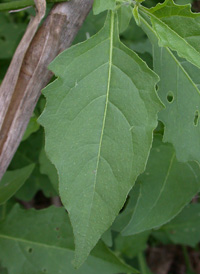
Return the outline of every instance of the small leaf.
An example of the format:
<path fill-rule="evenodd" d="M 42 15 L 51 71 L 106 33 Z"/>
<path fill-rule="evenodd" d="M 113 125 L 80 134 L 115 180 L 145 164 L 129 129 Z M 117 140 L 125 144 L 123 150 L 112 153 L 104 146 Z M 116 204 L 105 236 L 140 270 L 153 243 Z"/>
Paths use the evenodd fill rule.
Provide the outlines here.
<path fill-rule="evenodd" d="M 40 126 L 37 122 L 37 118 L 35 114 L 34 113 L 32 117 L 31 117 L 26 130 L 23 137 L 22 141 L 26 140 L 30 135 L 38 130 L 39 130 Z"/>
<path fill-rule="evenodd" d="M 175 153 L 172 146 L 168 144 L 163 144 L 160 137 L 156 137 L 148 162 L 146 170 L 138 179 L 137 184 L 140 185 L 140 193 L 138 197 L 136 206 L 133 210 L 132 217 L 127 225 L 122 232 L 123 235 L 133 235 L 162 225 L 170 220 L 178 214 L 186 204 L 188 204 L 193 197 L 200 189 L 200 170 L 198 165 L 194 162 L 186 163 L 181 163 L 176 160 Z"/>
<path fill-rule="evenodd" d="M 120 253 L 124 256 L 129 257 L 127 258 L 131 259 L 138 255 L 138 253 L 139 253 L 146 249 L 147 245 L 147 241 L 150 234 L 150 231 L 146 231 L 135 235 L 127 236 L 122 236 L 120 233 L 115 239 L 115 252 L 119 252 Z"/>
<path fill-rule="evenodd" d="M 39 158 L 40 168 L 40 172 L 43 174 L 47 175 L 53 186 L 56 192 L 57 194 L 58 192 L 58 176 L 57 171 L 55 167 L 50 161 L 46 155 L 45 151 L 46 150 L 42 149 Z"/>
<path fill-rule="evenodd" d="M 119 32 L 121 33 L 125 31 L 129 25 L 130 21 L 132 17 L 132 8 L 129 6 L 122 5 L 117 11 L 118 15 L 119 25 Z"/>
<path fill-rule="evenodd" d="M 200 204 L 191 204 L 186 207 L 183 210 L 180 214 L 169 223 L 162 227 L 161 230 L 166 232 L 168 237 L 170 238 L 173 243 L 178 244 L 188 245 L 189 246 L 194 247 L 199 243 L 200 239 Z"/>
<path fill-rule="evenodd" d="M 137 271 L 125 264 L 120 260 L 101 242 L 99 243 L 80 270 L 75 270 L 71 263 L 74 253 L 73 234 L 67 214 L 64 208 L 51 207 L 46 209 L 37 211 L 33 209 L 27 210 L 21 210 L 17 204 L 7 217 L 5 221 L 0 223 L 0 243 L 1 247 L 0 252 L 0 258 L 2 265 L 7 268 L 9 274 L 45 273 L 52 274 L 58 273 L 63 274 L 94 274 L 132 273 L 136 273 Z"/>
<path fill-rule="evenodd" d="M 167 0 L 161 4 L 159 3 L 156 7 L 149 9 L 142 7 L 141 6 L 141 10 L 151 18 L 152 25 L 155 32 L 159 39 L 159 45 L 162 46 L 169 47 L 173 50 L 177 51 L 179 56 L 185 58 L 190 62 L 200 68 L 200 33 L 199 29 L 200 23 L 200 13 L 191 13 L 191 5 L 177 5 L 171 0 Z"/>
<path fill-rule="evenodd" d="M 59 78 L 46 88 L 47 106 L 40 119 L 45 128 L 46 134 L 46 148 L 47 154 L 58 171 L 60 182 L 59 188 L 62 201 L 69 213 L 75 235 L 76 253 L 76 266 L 80 265 L 84 261 L 103 233 L 109 228 L 122 207 L 130 190 L 134 184 L 136 177 L 144 170 L 152 141 L 152 132 L 157 124 L 157 112 L 162 107 L 155 91 L 155 86 L 158 78 L 135 53 L 126 48 L 119 40 L 118 35 L 117 23 L 113 13 L 109 14 L 105 26 L 99 33 L 81 44 L 74 46 L 57 57 L 50 67 Z"/>
<path fill-rule="evenodd" d="M 93 9 L 93 13 L 96 15 L 106 10 L 114 10 L 116 6 L 116 0 L 94 0 Z"/>
<path fill-rule="evenodd" d="M 0 182 L 0 204 L 2 204 L 4 203 L 16 193 L 22 186 L 28 178 L 32 172 L 35 166 L 36 165 L 32 164 L 28 166 L 17 170 L 11 171 L 7 171 Z"/>

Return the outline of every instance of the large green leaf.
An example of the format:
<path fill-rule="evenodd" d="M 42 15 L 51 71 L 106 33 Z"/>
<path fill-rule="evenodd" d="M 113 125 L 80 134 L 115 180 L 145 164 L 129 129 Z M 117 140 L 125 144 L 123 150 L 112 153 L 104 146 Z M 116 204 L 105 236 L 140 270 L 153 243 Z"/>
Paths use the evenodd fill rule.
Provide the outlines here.
<path fill-rule="evenodd" d="M 64 274 L 98 274 L 131 273 L 135 273 L 134 269 L 126 265 L 121 261 L 101 242 L 99 243 L 83 266 L 78 270 L 74 269 L 71 263 L 74 253 L 73 234 L 66 211 L 62 208 L 51 207 L 47 209 L 37 211 L 32 209 L 30 210 L 25 210 L 21 209 L 17 206 L 15 206 L 5 221 L 0 223 L 0 243 L 1 247 L 0 252 L 0 259 L 2 266 L 7 268 L 9 274 L 45 273 L 53 274 L 57 273 Z"/>
<path fill-rule="evenodd" d="M 163 144 L 159 138 L 155 138 L 154 145 L 151 152 L 145 172 L 139 177 L 137 182 L 140 186 L 140 191 L 135 208 L 133 209 L 132 216 L 129 222 L 122 232 L 125 235 L 133 235 L 162 225 L 170 220 L 178 214 L 181 210 L 193 197 L 200 189 L 200 170 L 198 165 L 194 162 L 186 163 L 181 163 L 176 160 L 175 153 L 172 146 L 168 144 Z"/>
<path fill-rule="evenodd" d="M 182 244 L 194 247 L 199 243 L 200 239 L 200 204 L 190 204 L 175 218 L 172 221 L 161 228 L 162 231 L 165 231 L 170 239 L 176 244 Z"/>
<path fill-rule="evenodd" d="M 160 81 L 158 84 L 159 89 L 158 92 L 163 103 L 165 104 L 166 108 L 159 113 L 159 119 L 165 124 L 164 141 L 167 142 L 171 142 L 174 146 L 176 151 L 177 157 L 179 161 L 186 161 L 195 160 L 200 163 L 200 125 L 199 121 L 200 105 L 199 72 L 200 74 L 199 68 L 184 60 L 177 57 L 177 55 L 168 48 L 158 46 L 158 39 L 156 38 L 156 34 L 148 22 L 145 18 L 141 18 L 143 28 L 150 38 L 153 45 L 154 65 L 155 72 L 160 76 Z"/>
<path fill-rule="evenodd" d="M 200 68 L 200 13 L 191 13 L 191 5 L 177 5 L 171 0 L 166 0 L 164 3 L 160 4 L 153 8 L 149 9 L 142 7 L 141 6 L 141 10 L 145 12 L 151 19 L 152 25 L 159 39 L 159 45 L 169 47 L 173 50 L 177 51 L 180 57 L 184 57 L 190 62 Z"/>
<path fill-rule="evenodd" d="M 7 171 L 0 182 L 0 204 L 2 204 L 4 203 L 16 193 L 22 186 L 31 174 L 35 166 L 36 165 L 32 164 L 30 165 L 20 169 L 11 171 Z"/>
<path fill-rule="evenodd" d="M 76 265 L 80 265 L 85 259 L 103 233 L 109 228 L 125 202 L 128 193 L 134 184 L 135 179 L 144 169 L 152 141 L 152 132 L 157 123 L 157 113 L 161 106 L 155 91 L 155 84 L 159 79 L 136 54 L 127 48 L 119 41 L 116 21 L 112 12 L 108 17 L 104 28 L 95 36 L 83 43 L 73 47 L 63 53 L 54 61 L 50 67 L 59 78 L 47 87 L 44 93 L 47 98 L 47 106 L 39 121 L 45 126 L 46 138 L 46 150 L 49 157 L 58 170 L 60 184 L 59 188 L 62 201 L 69 212 L 75 236 L 76 254 Z"/>

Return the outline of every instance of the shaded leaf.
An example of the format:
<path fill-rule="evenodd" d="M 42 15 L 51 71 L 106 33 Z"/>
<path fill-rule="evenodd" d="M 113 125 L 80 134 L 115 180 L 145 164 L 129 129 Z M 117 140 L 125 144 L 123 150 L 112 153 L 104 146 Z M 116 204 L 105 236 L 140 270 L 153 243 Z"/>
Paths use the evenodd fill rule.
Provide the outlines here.
<path fill-rule="evenodd" d="M 132 8 L 129 6 L 122 5 L 117 11 L 118 12 L 119 28 L 119 32 L 121 33 L 125 31 L 129 25 L 130 21 L 132 17 Z"/>
<path fill-rule="evenodd" d="M 120 261 L 101 241 L 86 262 L 79 270 L 75 270 L 71 263 L 74 253 L 73 234 L 66 211 L 62 208 L 51 207 L 44 210 L 23 210 L 16 206 L 15 206 L 5 221 L 0 223 L 0 243 L 1 247 L 0 251 L 0 255 L 2 266 L 7 267 L 9 274 L 45 273 L 53 274 L 57 273 L 70 274 L 103 274 L 101 273 L 112 274 L 122 272 L 134 273 L 134 270 Z"/>
<path fill-rule="evenodd" d="M 17 170 L 11 171 L 7 171 L 0 182 L 0 204 L 2 204 L 4 203 L 16 193 L 22 186 L 28 178 L 32 172 L 35 166 L 36 165 L 32 164 L 28 166 Z"/>
<path fill-rule="evenodd" d="M 15 50 L 22 35 L 26 28 L 26 24 L 21 23 L 17 23 L 17 24 L 13 22 L 11 16 L 3 13 L 0 13 L 0 59 L 6 59 L 11 58 L 14 53 Z"/>
<path fill-rule="evenodd" d="M 57 194 L 58 192 L 58 178 L 57 171 L 55 167 L 50 161 L 47 157 L 44 149 L 42 149 L 39 158 L 40 168 L 40 172 L 48 176 L 56 192 Z"/>
<path fill-rule="evenodd" d="M 172 146 L 168 144 L 164 144 L 161 142 L 161 138 L 156 138 L 151 152 L 145 172 L 139 177 L 137 182 L 140 186 L 140 193 L 138 197 L 136 207 L 133 209 L 132 216 L 128 224 L 121 233 L 124 235 L 131 235 L 139 233 L 143 231 L 158 227 L 169 221 L 178 214 L 181 210 L 193 197 L 200 189 L 200 170 L 198 165 L 194 162 L 186 163 L 181 163 L 176 160 L 175 153 Z"/>
<path fill-rule="evenodd" d="M 123 230 L 130 220 L 137 203 L 137 200 L 140 193 L 140 185 L 136 183 L 133 188 L 130 192 L 126 201 L 125 208 L 117 217 L 114 222 L 111 228 L 112 228 L 113 231 L 121 232 Z"/>
<path fill-rule="evenodd" d="M 200 33 L 199 29 L 200 25 L 200 13 L 191 13 L 191 5 L 177 5 L 171 0 L 167 0 L 161 4 L 159 3 L 155 8 L 147 9 L 141 6 L 141 10 L 147 14 L 151 19 L 152 25 L 155 32 L 159 39 L 159 45 L 162 46 L 169 47 L 173 50 L 177 51 L 180 57 L 186 58 L 190 62 L 200 68 Z"/>
<path fill-rule="evenodd" d="M 166 232 L 167 235 L 173 243 L 178 244 L 182 244 L 194 247 L 197 245 L 200 240 L 200 204 L 191 204 L 186 207 L 183 210 L 180 214 L 169 223 L 162 227 L 161 230 Z"/>
<path fill-rule="evenodd" d="M 32 199 L 39 190 L 43 191 L 45 196 L 49 197 L 57 195 L 47 175 L 41 174 L 40 170 L 39 161 L 39 156 L 42 148 L 43 142 L 43 127 L 41 129 L 34 133 L 29 136 L 30 137 L 21 143 L 9 167 L 10 171 L 11 170 L 19 169 L 25 166 L 30 164 L 35 163 L 35 167 L 31 175 L 27 180 L 25 184 L 19 189 L 15 195 L 15 197 L 19 199 L 24 201 L 28 201 Z"/>
<path fill-rule="evenodd" d="M 110 226 L 125 202 L 128 193 L 132 187 L 136 178 L 144 169 L 152 141 L 152 132 L 157 123 L 157 112 L 162 107 L 155 91 L 155 84 L 159 79 L 136 54 L 121 44 L 118 38 L 118 32 L 113 13 L 108 18 L 104 28 L 95 36 L 83 43 L 75 46 L 58 56 L 50 67 L 59 77 L 56 81 L 49 85 L 44 92 L 47 99 L 47 106 L 40 120 L 46 131 L 46 148 L 47 154 L 58 171 L 60 182 L 59 188 L 62 201 L 69 212 L 75 236 L 76 252 L 76 265 L 80 265 L 85 259 L 100 237 Z"/>
<path fill-rule="evenodd" d="M 114 10 L 116 6 L 116 0 L 94 0 L 93 9 L 94 14 L 96 15 L 106 10 Z"/>
<path fill-rule="evenodd" d="M 127 257 L 131 259 L 138 255 L 138 253 L 142 252 L 145 248 L 146 249 L 148 237 L 149 237 L 150 231 L 146 231 L 135 235 L 129 236 L 123 236 L 120 234 L 116 237 L 115 242 L 115 251 L 116 251 Z"/>
<path fill-rule="evenodd" d="M 22 141 L 26 140 L 30 135 L 38 130 L 39 130 L 40 126 L 37 122 L 37 118 L 35 114 L 34 113 L 32 117 L 31 117 L 26 130 L 23 137 Z"/>
<path fill-rule="evenodd" d="M 104 243 L 109 247 L 112 247 L 113 243 L 112 237 L 112 233 L 111 229 L 109 229 L 105 232 L 104 233 L 101 238 Z"/>

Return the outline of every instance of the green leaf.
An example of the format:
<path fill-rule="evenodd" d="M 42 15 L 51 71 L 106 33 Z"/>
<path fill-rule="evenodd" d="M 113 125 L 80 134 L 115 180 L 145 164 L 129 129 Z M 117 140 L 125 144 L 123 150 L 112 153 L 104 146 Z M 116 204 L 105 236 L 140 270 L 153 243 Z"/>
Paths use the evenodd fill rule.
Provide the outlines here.
<path fill-rule="evenodd" d="M 57 171 L 55 167 L 50 161 L 46 155 L 44 148 L 43 150 L 42 148 L 39 159 L 40 167 L 40 172 L 48 176 L 56 192 L 57 194 L 58 192 L 58 176 Z"/>
<path fill-rule="evenodd" d="M 41 129 L 30 135 L 29 138 L 22 142 L 18 148 L 10 165 L 9 168 L 11 170 L 19 169 L 27 165 L 34 163 L 36 164 L 34 169 L 30 176 L 27 180 L 25 184 L 19 189 L 15 195 L 15 197 L 19 199 L 24 201 L 28 201 L 32 199 L 38 190 L 42 190 L 45 196 L 49 197 L 57 195 L 55 190 L 47 175 L 41 174 L 40 170 L 39 161 L 39 156 L 42 148 L 44 135 L 43 128 L 39 128 Z"/>
<path fill-rule="evenodd" d="M 160 48 L 154 31 L 146 20 L 142 17 L 143 27 L 149 37 L 153 45 L 154 65 L 154 70 L 160 77 L 160 81 L 158 84 L 159 89 L 158 92 L 160 97 L 166 108 L 159 113 L 159 119 L 165 124 L 164 139 L 165 142 L 171 142 L 175 148 L 178 160 L 187 162 L 188 161 L 197 160 L 200 164 L 200 144 L 199 140 L 200 132 L 200 125 L 199 121 L 200 109 L 200 99 L 199 70 L 197 67 L 188 62 L 184 59 L 180 59 L 177 55 L 168 48 Z"/>
<path fill-rule="evenodd" d="M 64 274 L 94 274 L 135 273 L 134 269 L 126 265 L 121 261 L 101 242 L 99 243 L 83 266 L 78 270 L 74 269 L 71 263 L 74 252 L 73 235 L 67 214 L 64 208 L 51 207 L 46 209 L 37 211 L 33 209 L 27 210 L 23 210 L 16 206 L 10 213 L 5 221 L 0 223 L 0 243 L 1 247 L 0 252 L 0 259 L 2 266 L 8 269 L 9 274 L 45 273 L 53 274 L 57 273 Z"/>
<path fill-rule="evenodd" d="M 106 10 L 114 10 L 116 6 L 116 0 L 94 0 L 93 9 L 93 13 L 96 15 Z"/>
<path fill-rule="evenodd" d="M 108 17 L 104 28 L 95 36 L 83 43 L 73 47 L 60 55 L 52 64 L 50 68 L 59 78 L 47 87 L 44 93 L 47 98 L 47 106 L 40 120 L 46 131 L 46 152 L 58 171 L 60 182 L 59 188 L 62 201 L 69 213 L 75 235 L 76 253 L 76 265 L 80 265 L 86 258 L 91 250 L 104 232 L 109 228 L 125 202 L 128 193 L 132 187 L 137 176 L 144 170 L 152 141 L 152 132 L 157 123 L 157 112 L 162 107 L 155 91 L 155 85 L 158 80 L 156 76 L 137 55 L 119 42 L 117 24 L 113 12 Z"/>
<path fill-rule="evenodd" d="M 109 247 L 112 247 L 113 243 L 112 237 L 112 233 L 111 229 L 108 229 L 102 236 L 101 238 L 104 243 Z"/>
<path fill-rule="evenodd" d="M 140 191 L 140 185 L 136 183 L 133 188 L 130 192 L 127 199 L 124 207 L 126 208 L 118 215 L 113 224 L 111 228 L 115 231 L 120 232 L 123 230 L 130 220 L 133 213 L 135 206 L 136 208 L 137 201 Z"/>
<path fill-rule="evenodd" d="M 145 231 L 145 232 L 134 235 L 128 236 L 122 236 L 120 233 L 115 239 L 115 252 L 118 252 L 127 257 L 130 259 L 131 259 L 138 255 L 139 252 L 141 252 L 146 249 L 147 243 L 148 238 L 150 234 L 150 231 Z"/>
<path fill-rule="evenodd" d="M 200 204 L 191 204 L 184 208 L 184 209 L 180 214 L 169 223 L 164 226 L 163 226 L 161 230 L 166 232 L 167 236 L 170 238 L 173 243 L 178 244 L 182 244 L 194 247 L 199 243 L 200 239 Z"/>
<path fill-rule="evenodd" d="M 0 59 L 6 59 L 11 58 L 14 53 L 15 50 L 22 35 L 26 28 L 26 24 L 22 23 L 15 23 L 11 15 L 0 13 Z"/>
<path fill-rule="evenodd" d="M 191 5 L 177 5 L 171 0 L 166 0 L 164 3 L 160 4 L 153 8 L 149 9 L 143 7 L 139 8 L 148 15 L 151 19 L 152 25 L 155 32 L 159 39 L 159 45 L 162 46 L 169 47 L 173 50 L 177 51 L 179 56 L 185 58 L 190 62 L 200 68 L 200 30 L 199 32 L 200 24 L 200 13 L 191 13 Z"/>
<path fill-rule="evenodd" d="M 130 6 L 126 6 L 122 5 L 117 11 L 118 15 L 119 25 L 119 32 L 121 33 L 125 31 L 129 25 L 130 21 L 132 17 L 132 8 Z"/>
<path fill-rule="evenodd" d="M 158 85 L 159 89 L 158 91 L 159 95 L 166 107 L 166 108 L 159 113 L 159 118 L 165 125 L 164 137 L 163 141 L 172 143 L 176 149 L 177 157 L 180 161 L 190 161 L 194 160 L 200 163 L 200 125 L 199 121 L 200 115 L 200 95 L 199 76 L 200 70 L 196 67 L 188 62 L 179 58 L 168 49 L 162 48 L 161 50 L 158 46 L 154 46 L 154 66 L 155 70 L 160 76 L 161 80 Z"/>
<path fill-rule="evenodd" d="M 28 178 L 32 172 L 35 166 L 36 165 L 32 164 L 28 166 L 17 170 L 11 171 L 7 171 L 0 182 L 0 204 L 2 204 L 4 203 L 16 193 L 22 186 Z"/>
<path fill-rule="evenodd" d="M 182 209 L 193 197 L 200 189 L 200 170 L 198 165 L 194 162 L 186 163 L 181 163 L 176 160 L 175 153 L 172 146 L 168 144 L 164 144 L 161 142 L 161 138 L 156 138 L 151 152 L 145 172 L 139 177 L 137 182 L 140 186 L 140 193 L 138 197 L 136 206 L 133 210 L 132 217 L 127 225 L 122 232 L 123 235 L 133 235 L 162 225 L 170 220 L 179 213 Z"/>
<path fill-rule="evenodd" d="M 23 137 L 22 141 L 26 140 L 30 135 L 38 130 L 39 130 L 40 126 L 37 122 L 37 118 L 35 114 L 34 113 L 32 117 L 31 117 L 26 130 Z"/>

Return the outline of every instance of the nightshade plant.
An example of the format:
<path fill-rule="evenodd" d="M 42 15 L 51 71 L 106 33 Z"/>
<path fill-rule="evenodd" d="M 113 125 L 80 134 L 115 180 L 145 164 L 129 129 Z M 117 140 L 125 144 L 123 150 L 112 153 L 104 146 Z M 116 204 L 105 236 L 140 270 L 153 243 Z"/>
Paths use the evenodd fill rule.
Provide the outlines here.
<path fill-rule="evenodd" d="M 153 232 L 154 237 L 159 229 L 172 242 L 194 246 L 199 242 L 200 214 L 199 204 L 193 204 L 183 209 L 200 190 L 200 126 L 199 122 L 200 102 L 199 78 L 200 60 L 200 14 L 191 12 L 191 5 L 178 5 L 169 0 L 150 8 L 147 2 L 127 0 L 95 0 L 93 7 L 94 15 L 90 15 L 76 41 L 83 40 L 81 36 L 84 32 L 89 35 L 97 30 L 104 20 L 104 24 L 100 30 L 85 41 L 76 44 L 59 55 L 49 66 L 57 78 L 42 91 L 47 101 L 44 108 L 44 97 L 39 101 L 24 138 L 7 172 L 0 184 L 0 200 L 3 220 L 0 224 L 0 262 L 6 273 L 82 273 L 137 273 L 135 269 L 119 260 L 105 245 L 112 246 L 112 234 L 116 235 L 113 251 L 129 258 L 133 258 L 145 249 L 147 238 Z M 59 193 L 64 208 L 51 207 L 40 211 L 20 209 L 10 197 L 14 195 L 20 200 L 30 200 L 38 189 L 42 189 L 46 196 L 54 196 Z M 40 116 L 37 122 L 44 127 L 45 137 L 45 147 L 42 141 L 42 128 L 38 126 L 35 117 Z M 143 274 L 147 274 L 144 266 L 140 266 Z M 138 40 L 129 33 L 141 36 Z M 181 225 L 188 230 L 180 230 Z M 30 142 L 35 149 L 29 147 Z M 34 176 L 29 174 L 33 171 Z"/>

